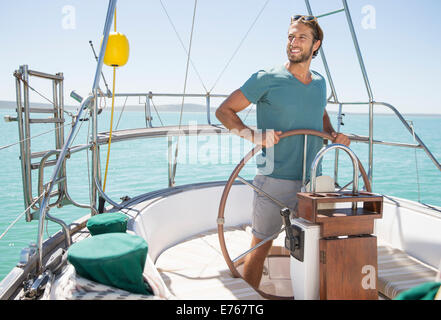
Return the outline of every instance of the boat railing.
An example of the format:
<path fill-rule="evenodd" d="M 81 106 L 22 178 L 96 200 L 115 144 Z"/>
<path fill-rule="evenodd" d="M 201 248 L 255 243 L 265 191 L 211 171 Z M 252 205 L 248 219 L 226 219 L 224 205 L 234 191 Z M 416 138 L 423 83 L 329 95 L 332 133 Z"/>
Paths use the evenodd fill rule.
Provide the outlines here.
<path fill-rule="evenodd" d="M 41 124 L 46 123 L 55 125 L 54 131 L 55 135 L 55 149 L 60 149 L 64 142 L 64 130 L 65 124 L 64 111 L 63 84 L 64 78 L 62 73 L 52 74 L 45 73 L 29 69 L 27 65 L 23 65 L 18 69 L 14 73 L 16 88 L 17 117 L 13 118 L 9 117 L 7 121 L 17 121 L 19 130 L 20 154 L 23 188 L 25 207 L 28 207 L 35 199 L 32 192 L 32 177 L 31 172 L 39 167 L 39 163 L 31 163 L 31 159 L 39 158 L 44 155 L 47 151 L 37 152 L 31 153 L 31 125 L 36 123 Z M 52 81 L 52 100 L 44 96 L 36 90 L 30 84 L 30 77 L 32 76 Z M 31 89 L 51 102 L 53 108 L 31 108 L 29 95 Z M 57 203 L 61 200 L 66 186 L 64 182 L 58 183 L 58 189 L 52 196 L 58 196 Z M 31 114 L 52 114 L 51 118 L 31 118 Z M 45 166 L 53 165 L 55 161 L 51 160 L 44 163 Z M 60 177 L 65 176 L 65 166 L 60 171 Z M 29 212 L 26 216 L 27 222 L 32 220 Z M 38 210 L 37 204 L 32 204 L 31 209 Z"/>
<path fill-rule="evenodd" d="M 202 133 L 207 134 L 227 134 L 229 131 L 220 124 L 210 121 L 210 113 L 212 112 L 210 98 L 225 98 L 229 96 L 225 94 L 191 94 L 169 93 L 156 93 L 150 92 L 130 93 L 118 93 L 114 95 L 117 97 L 146 97 L 145 105 L 146 127 L 127 130 L 113 131 L 112 142 L 127 141 L 125 140 L 159 137 L 167 137 L 171 146 L 173 136 L 198 134 Z M 184 97 L 206 98 L 206 115 L 207 123 L 199 124 L 194 128 L 188 125 L 176 126 L 154 126 L 151 121 L 153 118 L 152 101 L 153 97 Z M 422 149 L 440 172 L 441 166 L 439 162 L 415 131 L 414 127 L 410 125 L 396 107 L 386 102 L 378 102 L 374 101 L 372 105 L 381 105 L 390 109 L 412 136 L 417 143 L 408 143 L 389 141 L 376 140 L 371 136 L 362 136 L 351 133 L 346 133 L 352 142 L 383 145 L 418 149 Z M 369 102 L 342 102 L 329 100 L 327 104 L 336 104 L 340 105 L 340 109 L 337 120 L 341 122 L 342 110 L 342 106 L 347 105 L 369 105 Z M 98 146 L 108 143 L 109 137 L 109 132 L 102 132 L 97 134 L 97 139 L 96 143 Z M 170 165 L 173 161 L 173 155 L 170 151 L 167 158 Z M 336 166 L 334 174 L 334 180 L 338 182 L 338 167 Z M 172 181 L 170 169 L 168 181 Z M 109 200 L 109 203 L 116 204 L 115 202 Z M 159 114 L 158 110 L 155 107 L 155 111 Z M 173 185 L 169 183 L 170 188 Z"/>
<path fill-rule="evenodd" d="M 38 260 L 36 273 L 38 275 L 42 273 L 43 263 L 43 235 L 46 216 L 53 221 L 60 224 L 65 234 L 66 247 L 70 247 L 71 239 L 69 228 L 64 221 L 51 217 L 48 213 L 50 206 L 50 200 L 55 184 L 59 184 L 59 197 L 62 197 L 62 192 L 66 182 L 65 175 L 65 163 L 66 157 L 70 152 L 70 147 L 77 132 L 78 127 L 82 114 L 85 109 L 91 109 L 92 127 L 92 168 L 93 176 L 91 205 L 87 206 L 92 210 L 92 213 L 96 213 L 96 198 L 97 186 L 95 185 L 96 177 L 99 177 L 99 157 L 96 146 L 97 128 L 97 99 L 99 95 L 99 83 L 112 20 L 117 0 L 110 0 L 109 2 L 103 34 L 103 38 L 92 87 L 92 92 L 87 98 L 83 99 L 73 92 L 71 96 L 78 101 L 81 101 L 81 105 L 76 116 L 73 121 L 71 129 L 66 141 L 64 141 L 64 135 L 62 129 L 57 137 L 57 150 L 51 150 L 47 152 L 52 155 L 56 155 L 57 159 L 55 165 L 51 178 L 44 188 L 44 192 L 36 199 L 41 199 L 38 218 L 39 222 L 38 226 L 37 247 Z M 29 106 L 29 91 L 28 76 L 31 75 L 52 80 L 53 84 L 54 97 L 53 106 L 58 107 L 55 111 L 54 123 L 64 123 L 64 119 L 61 119 L 63 110 L 63 98 L 62 74 L 52 75 L 40 72 L 33 71 L 29 72 L 26 65 L 22 67 L 19 73 L 14 74 L 17 80 L 17 119 L 20 120 L 23 110 L 25 119 L 24 123 L 24 127 L 19 130 L 21 143 L 22 169 L 25 203 L 29 205 L 29 210 L 36 202 L 28 192 L 31 188 L 30 153 Z M 22 108 L 21 101 L 21 87 L 20 82 L 24 82 L 24 100 L 25 104 Z M 27 221 L 31 221 L 34 217 L 25 209 Z M 43 157 L 40 163 L 46 163 L 47 157 Z M 23 126 L 23 122 L 18 120 L 19 126 Z M 27 133 L 27 137 L 23 137 L 23 132 Z M 57 100 L 61 101 L 60 105 Z M 25 167 L 24 161 L 27 162 Z"/>
<path fill-rule="evenodd" d="M 49 201 L 54 186 L 62 182 L 57 177 L 67 157 L 74 153 L 94 148 L 94 143 L 70 147 L 73 138 L 77 132 L 78 123 L 80 122 L 83 111 L 88 108 L 93 108 L 95 95 L 91 95 L 82 101 L 78 114 L 74 117 L 75 121 L 67 139 L 62 149 L 50 150 L 42 157 L 39 166 L 39 178 L 38 191 L 44 193 L 39 210 L 39 223 L 38 244 L 39 248 L 42 242 L 44 221 L 47 217 L 61 225 L 66 234 L 66 242 L 70 244 L 70 239 L 67 227 L 63 222 L 47 214 L 49 208 L 54 206 L 58 203 L 50 204 Z M 419 144 L 411 144 L 372 140 L 368 137 L 362 137 L 354 135 L 349 135 L 351 141 L 423 149 L 438 169 L 441 171 L 441 166 L 429 149 L 419 137 L 396 108 L 390 104 L 383 102 L 374 102 L 374 104 L 385 106 L 392 110 L 405 127 L 415 138 Z M 163 130 L 158 132 L 158 129 L 167 127 L 155 127 L 149 124 L 144 130 L 143 134 L 139 134 L 135 137 L 128 134 L 119 136 L 114 142 L 147 137 L 171 137 L 175 135 L 182 135 L 191 134 L 188 126 L 184 126 L 170 130 Z M 207 124 L 203 133 L 214 134 L 228 134 L 228 129 L 212 124 L 210 120 L 209 115 L 211 111 L 210 104 L 210 97 L 227 97 L 227 95 L 219 94 L 215 95 L 197 94 L 185 94 L 189 97 L 205 97 L 207 102 Z M 43 184 L 44 178 L 44 168 L 49 158 L 54 155 L 59 155 L 51 178 L 47 184 Z M 172 97 L 183 97 L 178 93 L 174 94 L 160 93 L 156 94 L 151 91 L 147 93 L 120 93 L 114 95 L 119 97 L 130 96 L 145 96 L 148 102 L 153 96 Z M 111 199 L 103 190 L 100 183 L 99 176 L 95 176 L 93 181 L 97 191 L 108 203 L 117 208 L 121 206 Z M 327 101 L 331 104 L 350 105 L 364 105 L 370 103 L 356 102 L 339 102 Z M 92 206 L 79 204 L 72 200 L 66 191 L 67 198 L 74 204 L 80 207 L 95 209 L 92 213 L 96 213 L 96 209 Z M 96 141 L 96 146 L 104 144 L 108 141 L 102 137 Z M 169 156 L 168 163 L 172 163 L 172 155 L 169 151 Z M 150 105 L 146 102 L 147 109 Z M 117 130 L 114 134 L 118 134 Z"/>
<path fill-rule="evenodd" d="M 92 174 L 90 206 L 92 213 L 96 213 L 98 193 L 110 204 L 116 207 L 120 206 L 107 196 L 101 187 L 101 176 L 97 125 L 98 111 L 97 99 L 99 95 L 99 84 L 105 51 L 116 4 L 116 0 L 110 0 L 103 33 L 103 39 L 98 60 L 91 94 L 81 101 L 81 106 L 79 110 L 67 139 L 62 148 L 58 148 L 48 152 L 58 157 L 50 181 L 44 186 L 40 182 L 39 189 L 45 191 L 39 208 L 38 247 L 39 261 L 36 273 L 41 273 L 42 263 L 42 249 L 44 222 L 47 216 L 60 224 L 64 230 L 67 244 L 71 244 L 69 230 L 65 224 L 58 219 L 53 219 L 48 213 L 50 206 L 49 201 L 54 185 L 66 182 L 60 181 L 59 174 L 65 163 L 66 157 L 73 152 L 89 149 L 92 149 Z M 376 142 L 385 144 L 389 142 L 373 141 L 373 108 L 374 104 L 382 105 L 390 108 L 417 140 L 420 145 L 400 144 L 400 146 L 422 148 L 441 172 L 441 166 L 427 147 L 399 113 L 396 108 L 387 103 L 374 101 L 372 93 L 355 33 L 346 0 L 342 0 L 344 8 L 318 17 L 323 17 L 334 13 L 345 12 L 348 22 L 369 96 L 369 136 L 366 142 L 359 138 L 357 141 L 369 143 L 369 178 L 372 185 L 373 146 Z M 82 114 L 85 109 L 90 109 L 90 115 L 92 126 L 92 142 L 86 146 L 71 149 L 70 145 L 77 131 L 79 122 Z M 146 130 L 154 130 L 151 120 L 151 114 L 150 103 L 153 96 L 183 96 L 183 94 L 159 94 L 150 92 L 144 93 L 121 93 L 114 96 L 146 96 Z M 334 101 L 327 102 L 340 105 L 339 117 L 340 119 L 342 106 L 349 103 L 338 102 L 337 96 L 322 47 L 320 50 L 325 66 Z M 210 117 L 211 97 L 226 97 L 226 95 L 216 95 L 208 93 L 198 95 L 184 94 L 189 97 L 206 97 L 207 124 L 215 128 Z M 43 157 L 40 163 L 43 167 L 49 157 Z M 305 0 L 309 13 L 312 14 L 309 1 Z M 24 145 L 24 152 L 30 152 L 29 146 Z M 163 136 L 169 136 L 169 132 L 164 132 Z M 169 165 L 172 155 L 169 151 Z M 148 137 L 148 133 L 138 137 Z M 124 136 L 120 137 L 119 141 L 124 140 Z M 33 75 L 46 76 L 40 73 Z M 337 168 L 337 160 L 335 172 L 338 173 Z M 338 156 L 336 149 L 336 161 Z M 43 181 L 42 175 L 39 181 Z M 178 129 L 182 128 L 180 124 Z M 179 129 L 177 133 L 181 134 Z"/>
<path fill-rule="evenodd" d="M 65 164 L 66 157 L 74 153 L 90 149 L 99 151 L 99 146 L 108 142 L 108 136 L 104 133 L 98 134 L 95 141 L 85 145 L 70 146 L 73 138 L 77 133 L 77 127 L 84 110 L 91 107 L 91 114 L 95 105 L 95 95 L 91 95 L 84 100 L 77 96 L 77 100 L 81 101 L 81 105 L 77 115 L 73 117 L 72 129 L 62 149 L 49 150 L 42 157 L 39 164 L 38 189 L 40 194 L 44 194 L 39 208 L 39 226 L 38 243 L 42 242 L 44 221 L 46 217 L 50 220 L 59 223 L 62 227 L 66 234 L 66 242 L 70 244 L 68 228 L 65 223 L 53 217 L 48 214 L 49 208 L 58 205 L 62 200 L 49 204 L 49 199 L 54 196 L 53 187 L 64 182 L 65 177 L 59 177 L 59 173 Z M 372 136 L 364 137 L 349 134 L 351 141 L 375 144 L 423 149 L 423 150 L 441 172 L 441 166 L 430 150 L 396 108 L 389 103 L 373 101 L 373 105 L 381 105 L 390 109 L 419 144 L 413 144 L 374 140 Z M 138 132 L 134 136 L 133 132 L 127 132 L 121 135 L 117 130 L 113 133 L 118 136 L 113 142 L 150 137 L 168 137 L 170 146 L 172 136 L 196 134 L 200 133 L 189 126 L 155 127 L 151 122 L 146 122 L 146 128 L 140 128 L 143 132 Z M 228 130 L 222 126 L 214 124 L 210 121 L 210 114 L 211 110 L 210 103 L 210 98 L 224 98 L 228 95 L 220 94 L 184 94 L 188 97 L 205 97 L 206 101 L 207 124 L 201 126 L 203 134 L 229 134 Z M 150 91 L 146 93 L 119 93 L 114 95 L 120 97 L 146 97 L 146 115 L 151 115 L 151 105 L 149 101 L 154 97 L 181 97 L 185 95 L 177 93 L 154 93 Z M 101 187 L 99 175 L 94 175 L 92 185 L 96 188 L 96 192 L 110 204 L 116 208 L 121 206 L 114 201 L 105 193 Z M 52 176 L 48 183 L 44 185 L 44 170 L 50 157 L 54 155 L 58 156 Z M 65 186 L 64 191 L 65 199 L 77 206 L 91 209 L 93 214 L 97 212 L 95 206 L 76 203 L 69 195 Z M 346 105 L 368 105 L 370 102 L 342 102 L 328 101 L 329 104 L 340 104 L 339 118 L 341 116 L 341 106 Z M 168 156 L 169 168 L 172 161 L 173 155 L 169 151 Z M 171 180 L 171 170 L 169 170 L 169 187 Z M 24 154 L 29 153 L 29 149 L 25 149 Z M 31 220 L 38 218 L 31 215 Z"/>
<path fill-rule="evenodd" d="M 209 92 L 202 94 L 193 94 L 185 93 L 187 94 L 171 93 L 154 93 L 150 91 L 145 93 L 115 93 L 115 97 L 146 97 L 145 108 L 146 127 L 153 127 L 152 122 L 153 117 L 152 116 L 152 105 L 154 106 L 153 102 L 153 97 L 168 97 L 201 98 L 205 98 L 206 105 L 206 110 L 207 124 L 211 124 L 211 98 L 226 98 L 229 96 L 225 94 L 213 94 Z M 154 107 L 155 110 L 157 112 L 156 108 Z"/>
<path fill-rule="evenodd" d="M 38 186 L 39 194 L 45 193 L 45 190 L 50 182 L 44 184 L 44 168 L 48 160 L 52 156 L 61 154 L 62 150 L 51 150 L 46 152 L 40 161 L 39 169 L 38 174 Z M 64 197 L 59 198 L 55 203 L 50 203 L 49 206 L 51 207 L 60 206 L 63 201 L 66 205 L 66 200 L 78 207 L 83 208 L 92 208 L 86 204 L 81 204 L 73 200 L 69 194 L 67 185 L 64 192 Z M 67 152 L 65 157 L 69 159 L 72 154 L 88 149 L 92 146 L 91 142 L 90 144 L 79 145 L 72 147 L 68 147 Z M 67 177 L 63 177 L 58 179 L 55 183 L 60 183 L 65 181 Z M 53 196 L 52 194 L 49 196 Z"/>
<path fill-rule="evenodd" d="M 380 144 L 392 146 L 406 147 L 411 148 L 422 149 L 433 163 L 438 170 L 441 171 L 441 165 L 430 150 L 425 144 L 415 131 L 414 127 L 410 125 L 406 119 L 403 116 L 397 109 L 397 108 L 390 104 L 385 102 L 379 102 L 373 101 L 372 104 L 384 106 L 390 109 L 393 113 L 400 121 L 403 125 L 409 132 L 418 144 L 413 144 L 396 142 L 384 141 L 373 140 L 373 136 L 370 134 L 367 138 L 356 136 L 352 136 L 350 137 L 352 141 L 369 143 L 370 144 Z M 337 104 L 341 106 L 346 105 L 369 105 L 371 102 L 340 102 L 328 101 L 329 104 Z M 339 119 L 341 116 L 341 108 L 340 106 Z M 370 115 L 370 121 L 374 121 L 373 120 Z"/>
<path fill-rule="evenodd" d="M 372 105 L 381 105 L 390 109 L 419 144 L 405 143 L 399 142 L 374 140 L 372 135 L 365 137 L 349 133 L 348 133 L 350 140 L 356 142 L 378 144 L 401 147 L 414 148 L 424 150 L 428 157 L 433 162 L 437 169 L 441 171 L 441 165 L 430 150 L 424 143 L 422 139 L 418 135 L 413 128 L 398 110 L 397 108 L 390 104 L 385 102 L 379 102 L 373 101 Z M 145 110 L 146 118 L 152 119 L 151 115 L 152 113 L 151 104 L 150 100 L 154 97 L 205 97 L 207 102 L 206 105 L 206 116 L 208 125 L 213 125 L 212 121 L 210 121 L 210 114 L 212 111 L 210 105 L 210 97 L 223 98 L 229 97 L 225 94 L 185 94 L 185 95 L 177 93 L 154 93 L 150 91 L 143 93 L 119 93 L 114 95 L 117 97 L 146 97 L 146 108 Z M 371 102 L 343 102 L 328 100 L 328 104 L 336 104 L 341 106 L 348 105 L 369 105 Z M 150 123 L 146 128 L 159 128 L 158 126 L 154 126 Z M 118 135 L 118 141 L 124 140 L 124 135 Z M 107 133 L 100 133 L 103 138 Z M 341 118 L 341 112 L 340 110 L 338 117 Z M 158 135 L 154 134 L 158 136 L 167 136 L 162 134 Z M 101 145 L 104 141 L 102 139 L 100 143 Z"/>
<path fill-rule="evenodd" d="M 53 151 L 55 153 L 59 155 L 51 177 L 45 188 L 43 197 L 40 204 L 39 213 L 39 220 L 38 231 L 37 248 L 39 256 L 39 262 L 37 267 L 37 271 L 39 274 L 42 270 L 43 253 L 42 248 L 43 240 L 44 224 L 49 208 L 49 203 L 50 195 L 55 184 L 59 182 L 57 177 L 62 167 L 65 163 L 66 156 L 70 153 L 69 149 L 78 127 L 83 111 L 88 108 L 90 103 L 95 99 L 94 95 L 90 95 L 85 99 L 83 100 L 80 107 L 74 123 L 68 136 L 61 150 Z M 69 230 L 65 223 L 58 219 L 52 219 L 56 222 L 62 225 L 65 235 L 65 239 L 67 246 L 70 246 L 71 240 Z M 43 157 L 42 161 L 48 158 Z M 82 148 L 76 148 L 78 149 L 85 150 Z"/>
<path fill-rule="evenodd" d="M 368 176 L 370 184 L 372 185 L 373 165 L 373 147 L 374 143 L 373 136 L 373 113 L 374 99 L 358 41 L 353 24 L 348 5 L 346 0 L 342 0 L 343 9 L 337 10 L 316 17 L 320 18 L 339 13 L 344 11 L 352 38 L 369 99 L 369 135 L 368 139 L 369 147 L 369 167 Z M 103 194 L 102 190 L 96 190 L 99 181 L 101 181 L 98 161 L 99 153 L 99 149 L 96 145 L 93 149 L 93 164 L 92 168 L 94 185 L 92 192 L 92 201 L 91 205 L 95 207 L 96 203 L 96 192 L 99 191 Z M 340 104 L 339 117 L 341 117 L 341 112 L 343 104 L 338 102 L 337 94 L 335 88 L 324 52 L 323 47 L 321 47 L 320 52 L 331 89 L 334 101 Z M 103 44 L 106 44 L 114 8 L 116 4 L 116 0 L 110 0 L 103 35 Z M 93 90 L 96 96 L 101 72 L 105 45 L 103 45 L 101 49 L 97 65 Z M 97 119 L 97 108 L 95 99 L 95 107 L 92 113 L 92 120 L 93 143 L 97 144 L 98 136 L 96 123 Z M 420 145 L 426 152 L 441 172 L 441 167 L 429 150 L 424 144 L 418 136 L 418 141 Z M 208 124 L 211 125 L 210 112 L 210 94 L 206 94 L 207 120 Z M 174 162 L 174 167 L 169 169 L 169 184 L 173 186 L 176 166 L 176 162 Z M 389 104 L 383 104 L 392 109 L 399 118 L 409 130 L 409 125 L 404 120 L 397 110 Z M 146 109 L 151 99 L 155 95 L 151 92 L 142 95 L 149 97 L 146 100 Z M 338 173 L 338 150 L 336 150 L 335 168 L 336 178 Z M 305 0 L 305 4 L 310 15 L 313 15 L 309 0 Z M 170 158 L 173 155 L 169 151 L 169 164 L 171 163 Z M 417 136 L 412 129 L 413 136 L 416 138 Z M 148 125 L 151 126 L 151 116 Z M 188 52 L 188 61 L 190 57 L 190 52 Z M 147 111 L 151 114 L 151 110 L 149 108 Z M 173 170 L 170 177 L 170 169 Z M 182 113 L 183 104 L 180 109 Z M 176 156 L 178 147 L 176 145 Z M 177 96 L 183 96 L 177 93 Z M 340 121 L 338 127 L 340 130 Z M 178 127 L 181 128 L 181 122 Z M 186 94 L 184 89 L 184 95 Z"/>

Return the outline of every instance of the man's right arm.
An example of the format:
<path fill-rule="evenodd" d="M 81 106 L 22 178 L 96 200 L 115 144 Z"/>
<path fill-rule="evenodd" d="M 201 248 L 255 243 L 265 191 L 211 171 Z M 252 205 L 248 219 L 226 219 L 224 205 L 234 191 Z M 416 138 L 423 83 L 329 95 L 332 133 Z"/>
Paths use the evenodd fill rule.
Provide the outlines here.
<path fill-rule="evenodd" d="M 255 144 L 259 144 L 265 147 L 271 147 L 279 142 L 282 131 L 277 131 L 269 130 L 264 133 L 253 130 L 244 124 L 237 114 L 239 112 L 248 107 L 251 103 L 245 96 L 240 89 L 237 89 L 222 103 L 216 111 L 216 116 L 223 125 L 232 132 L 249 141 Z"/>

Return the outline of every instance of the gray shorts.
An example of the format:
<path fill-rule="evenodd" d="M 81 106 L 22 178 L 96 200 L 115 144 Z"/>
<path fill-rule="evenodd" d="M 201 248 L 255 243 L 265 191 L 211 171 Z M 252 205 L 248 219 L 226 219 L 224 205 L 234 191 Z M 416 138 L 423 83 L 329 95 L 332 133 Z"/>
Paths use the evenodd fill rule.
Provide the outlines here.
<path fill-rule="evenodd" d="M 280 214 L 280 207 L 267 197 L 254 191 L 252 226 L 252 232 L 254 236 L 260 239 L 264 239 L 274 234 L 273 240 L 277 237 L 280 230 L 283 224 L 282 216 Z M 254 185 L 280 202 L 286 205 L 289 209 L 294 209 L 297 203 L 297 192 L 300 192 L 302 185 L 302 181 L 278 179 L 262 175 L 256 175 L 253 181 Z"/>

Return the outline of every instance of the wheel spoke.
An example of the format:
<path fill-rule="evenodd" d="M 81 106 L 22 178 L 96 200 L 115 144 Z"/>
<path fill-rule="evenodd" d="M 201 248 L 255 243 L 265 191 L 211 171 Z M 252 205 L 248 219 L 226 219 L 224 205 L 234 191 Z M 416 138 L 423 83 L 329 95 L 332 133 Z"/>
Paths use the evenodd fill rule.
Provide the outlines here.
<path fill-rule="evenodd" d="M 256 245 L 243 253 L 231 261 L 234 263 L 235 263 L 244 257 L 248 254 L 264 244 L 270 240 L 275 236 L 278 235 L 285 230 L 285 227 L 282 227 L 281 230 L 274 234 L 264 239 Z"/>
<path fill-rule="evenodd" d="M 339 189 L 337 192 L 340 192 L 352 184 L 353 184 L 353 180 L 347 184 Z M 360 173 L 359 178 L 362 178 L 362 174 L 361 175 Z M 366 189 L 366 188 L 364 185 L 365 189 Z"/>
<path fill-rule="evenodd" d="M 237 179 L 241 181 L 243 183 L 249 186 L 255 190 L 258 193 L 264 196 L 265 196 L 272 201 L 281 208 L 287 208 L 288 206 L 284 204 L 265 192 L 261 189 L 257 187 L 243 178 L 239 176 L 237 176 Z"/>
<path fill-rule="evenodd" d="M 242 170 L 246 163 L 262 149 L 262 145 L 256 145 L 239 163 L 233 171 L 225 186 L 220 202 L 217 222 L 218 224 L 218 234 L 221 250 L 229 269 L 235 277 L 239 277 L 243 279 L 241 274 L 237 270 L 235 264 L 251 252 L 264 244 L 285 230 L 289 230 L 286 225 L 284 225 L 278 233 L 266 238 L 253 247 L 237 257 L 233 260 L 231 260 L 226 246 L 223 227 L 224 225 L 224 216 L 225 208 L 228 196 L 233 184 L 236 179 L 240 180 L 243 184 L 247 185 L 253 189 L 259 194 L 266 197 L 282 209 L 287 207 L 296 217 L 297 205 L 293 210 L 281 202 L 246 180 L 239 176 L 239 172 Z M 305 146 L 304 153 L 306 153 L 307 137 L 309 135 L 320 137 L 329 141 L 334 140 L 330 134 L 314 130 L 306 129 L 298 129 L 285 132 L 279 137 L 282 139 L 290 136 L 299 135 L 305 135 Z M 360 161 L 358 160 L 360 172 L 363 178 L 366 191 L 371 192 L 371 188 L 368 177 Z M 293 297 L 282 297 L 268 294 L 256 288 L 254 288 L 259 294 L 268 299 L 293 299 Z M 304 154 L 303 167 L 303 176 L 302 183 L 305 187 L 306 159 Z M 286 220 L 282 221 L 285 224 Z"/>

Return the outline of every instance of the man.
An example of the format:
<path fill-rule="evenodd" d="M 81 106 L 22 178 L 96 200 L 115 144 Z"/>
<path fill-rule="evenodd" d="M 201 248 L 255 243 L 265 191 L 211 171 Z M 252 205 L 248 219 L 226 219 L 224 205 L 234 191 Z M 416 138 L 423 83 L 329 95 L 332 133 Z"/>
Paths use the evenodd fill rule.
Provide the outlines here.
<path fill-rule="evenodd" d="M 326 84 L 324 78 L 318 73 L 310 70 L 311 61 L 317 55 L 323 40 L 323 32 L 314 16 L 292 16 L 288 34 L 287 51 L 288 61 L 284 65 L 267 70 L 262 70 L 252 75 L 241 88 L 233 92 L 220 106 L 215 113 L 217 117 L 225 127 L 253 143 L 262 145 L 262 157 L 266 164 L 258 164 L 259 173 L 255 177 L 253 184 L 291 208 L 294 208 L 297 202 L 296 195 L 300 191 L 302 184 L 304 139 L 300 135 L 280 139 L 282 132 L 298 129 L 310 129 L 327 132 L 334 138 L 333 142 L 349 146 L 350 142 L 347 136 L 335 133 L 326 111 Z M 251 247 L 255 246 L 264 239 L 273 235 L 275 239 L 282 226 L 282 219 L 280 215 L 280 208 L 266 197 L 255 193 L 253 204 L 253 236 Z M 244 266 L 243 278 L 254 287 L 258 289 L 262 274 L 264 261 L 272 245 L 272 239 L 247 255 Z M 257 131 L 253 131 L 240 120 L 237 114 L 252 103 L 256 104 L 257 116 Z M 323 139 L 309 135 L 307 149 L 307 178 L 312 160 L 323 145 Z"/>

